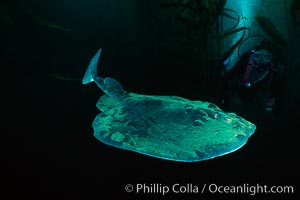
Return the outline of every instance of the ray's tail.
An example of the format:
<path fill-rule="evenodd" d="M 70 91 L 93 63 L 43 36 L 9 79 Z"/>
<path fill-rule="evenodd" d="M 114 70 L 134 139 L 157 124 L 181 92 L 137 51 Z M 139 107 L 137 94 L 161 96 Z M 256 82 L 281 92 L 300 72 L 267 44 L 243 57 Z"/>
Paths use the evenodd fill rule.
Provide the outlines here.
<path fill-rule="evenodd" d="M 114 79 L 109 77 L 105 78 L 103 78 L 97 75 L 97 68 L 98 62 L 101 52 L 102 49 L 100 48 L 91 60 L 84 76 L 83 81 L 82 79 L 82 84 L 87 84 L 91 82 L 95 82 L 100 89 L 109 96 L 118 99 L 123 99 L 124 97 L 125 92 L 122 86 L 118 81 Z"/>
<path fill-rule="evenodd" d="M 84 79 L 83 77 L 82 83 L 85 84 L 95 81 L 100 78 L 101 79 L 100 77 L 97 77 L 97 68 L 98 62 L 101 52 L 102 49 L 100 48 L 94 56 L 90 62 L 85 74 Z M 103 82 L 103 79 L 102 80 Z"/>

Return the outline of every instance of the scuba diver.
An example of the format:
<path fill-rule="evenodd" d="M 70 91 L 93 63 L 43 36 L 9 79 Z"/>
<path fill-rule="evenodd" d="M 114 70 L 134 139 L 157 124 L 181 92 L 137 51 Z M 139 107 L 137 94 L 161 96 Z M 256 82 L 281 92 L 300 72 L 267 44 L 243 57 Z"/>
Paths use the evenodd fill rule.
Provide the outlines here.
<path fill-rule="evenodd" d="M 230 103 L 230 96 L 229 91 L 234 91 L 244 102 L 255 101 L 260 105 L 264 105 L 265 111 L 274 111 L 277 107 L 278 103 L 279 85 L 279 72 L 278 67 L 275 63 L 274 56 L 272 53 L 270 45 L 268 41 L 264 39 L 260 44 L 253 49 L 244 53 L 240 58 L 237 64 L 227 71 L 225 67 L 224 71 L 223 81 L 225 85 L 224 100 L 224 106 L 228 107 Z"/>

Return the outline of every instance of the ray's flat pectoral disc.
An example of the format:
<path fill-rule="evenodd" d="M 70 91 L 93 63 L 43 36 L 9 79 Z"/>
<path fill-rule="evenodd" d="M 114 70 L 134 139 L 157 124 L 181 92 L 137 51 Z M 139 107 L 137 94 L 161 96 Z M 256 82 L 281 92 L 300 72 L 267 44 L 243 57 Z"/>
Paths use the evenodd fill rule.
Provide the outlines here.
<path fill-rule="evenodd" d="M 233 113 L 225 113 L 215 105 L 211 103 L 199 101 L 191 101 L 180 97 L 170 96 L 159 96 L 141 95 L 133 93 L 128 93 L 126 98 L 119 100 L 113 99 L 105 95 L 101 97 L 97 104 L 98 108 L 103 112 L 99 114 L 93 122 L 94 134 L 97 139 L 106 144 L 119 148 L 133 151 L 155 157 L 170 160 L 188 162 L 192 162 L 210 159 L 219 156 L 235 151 L 244 145 L 255 130 L 255 125 Z"/>
<path fill-rule="evenodd" d="M 255 130 L 255 125 L 240 117 L 233 113 L 225 113 L 215 105 L 207 102 L 197 101 L 191 101 L 180 97 L 172 96 L 161 96 L 141 95 L 125 91 L 120 83 L 116 80 L 112 78 L 103 78 L 97 75 L 97 66 L 101 52 L 100 48 L 90 62 L 83 79 L 81 83 L 86 84 L 94 81 L 97 85 L 105 94 L 101 97 L 97 103 L 97 107 L 102 111 L 93 122 L 94 134 L 96 138 L 106 144 L 119 148 L 133 151 L 147 155 L 163 159 L 186 162 L 191 162 L 205 160 L 226 154 L 236 150 L 244 145 Z"/>

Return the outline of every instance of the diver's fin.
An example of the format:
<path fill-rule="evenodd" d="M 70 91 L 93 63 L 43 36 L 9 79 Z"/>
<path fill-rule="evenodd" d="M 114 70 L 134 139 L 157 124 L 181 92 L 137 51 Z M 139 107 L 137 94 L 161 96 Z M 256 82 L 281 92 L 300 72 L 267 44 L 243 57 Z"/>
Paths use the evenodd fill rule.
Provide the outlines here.
<path fill-rule="evenodd" d="M 82 83 L 85 84 L 92 82 L 96 79 L 97 75 L 97 66 L 98 62 L 101 52 L 102 48 L 101 50 L 101 47 L 95 55 L 90 62 L 85 74 L 84 79 L 83 77 Z"/>

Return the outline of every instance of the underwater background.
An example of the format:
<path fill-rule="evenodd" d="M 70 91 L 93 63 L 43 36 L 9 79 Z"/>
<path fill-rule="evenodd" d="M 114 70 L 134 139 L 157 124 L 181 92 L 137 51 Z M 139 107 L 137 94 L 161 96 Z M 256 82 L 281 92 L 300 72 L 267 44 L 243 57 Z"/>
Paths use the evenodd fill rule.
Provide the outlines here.
<path fill-rule="evenodd" d="M 298 50 L 300 43 L 300 28 L 299 1 L 264 0 L 246 1 L 237 5 L 235 1 L 195 1 L 207 6 L 195 12 L 190 12 L 182 5 L 188 2 L 193 6 L 193 1 L 167 0 L 160 1 L 156 0 L 55 0 L 49 1 L 25 0 L 23 1 L 1 1 L 0 13 L 1 35 L 1 52 L 3 116 L 3 146 L 1 164 L 3 168 L 0 179 L 4 186 L 0 195 L 7 195 L 8 199 L 102 199 L 109 195 L 111 200 L 120 195 L 125 199 L 137 199 L 148 198 L 153 195 L 128 193 L 124 189 L 125 185 L 138 183 L 171 185 L 176 183 L 200 185 L 214 183 L 222 185 L 241 185 L 245 183 L 267 185 L 293 185 L 295 194 L 265 194 L 263 199 L 296 199 L 299 184 L 299 113 L 300 63 Z M 93 135 L 92 121 L 100 112 L 96 107 L 97 100 L 104 93 L 94 84 L 82 85 L 81 81 L 91 58 L 99 48 L 103 48 L 97 73 L 103 77 L 112 77 L 121 82 L 125 90 L 141 94 L 178 96 L 193 100 L 209 101 L 221 106 L 222 86 L 220 64 L 230 55 L 237 55 L 237 46 L 242 44 L 251 47 L 251 38 L 245 43 L 240 42 L 248 37 L 242 34 L 251 34 L 266 37 L 276 44 L 276 56 L 282 67 L 283 80 L 280 107 L 276 113 L 265 112 L 261 106 L 254 103 L 246 104 L 237 102 L 225 111 L 234 112 L 255 124 L 257 129 L 246 145 L 237 151 L 224 156 L 201 162 L 187 163 L 162 160 L 108 146 L 98 141 Z M 231 195 L 207 194 L 189 194 L 171 195 L 165 197 L 209 199 L 227 198 Z M 223 28 L 219 23 L 223 15 L 232 20 L 240 19 L 235 22 L 223 22 Z M 224 8 L 231 8 L 231 13 L 224 14 Z M 154 198 L 162 198 L 161 194 L 153 194 Z M 226 26 L 233 27 L 230 32 L 226 32 Z M 238 195 L 231 196 L 239 199 Z"/>

